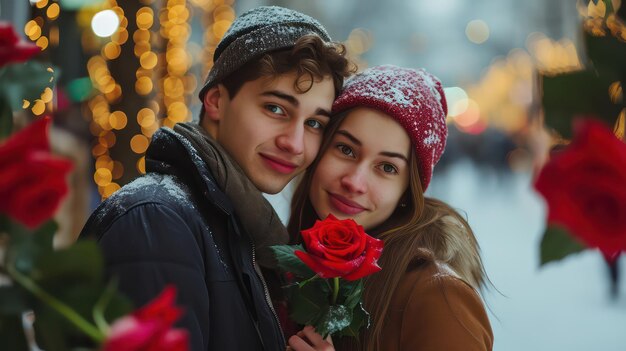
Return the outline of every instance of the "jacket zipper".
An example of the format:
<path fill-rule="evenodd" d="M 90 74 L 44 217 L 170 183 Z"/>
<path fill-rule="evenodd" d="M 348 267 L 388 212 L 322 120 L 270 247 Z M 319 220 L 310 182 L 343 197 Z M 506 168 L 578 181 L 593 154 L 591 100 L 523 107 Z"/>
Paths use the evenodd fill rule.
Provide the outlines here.
<path fill-rule="evenodd" d="M 270 298 L 267 285 L 259 268 L 256 262 L 256 248 L 254 242 L 250 239 L 249 239 L 252 249 L 252 261 L 254 269 L 263 286 L 266 303 L 267 303 L 278 326 L 282 343 L 286 345 L 285 338 L 280 321 L 274 308 Z"/>

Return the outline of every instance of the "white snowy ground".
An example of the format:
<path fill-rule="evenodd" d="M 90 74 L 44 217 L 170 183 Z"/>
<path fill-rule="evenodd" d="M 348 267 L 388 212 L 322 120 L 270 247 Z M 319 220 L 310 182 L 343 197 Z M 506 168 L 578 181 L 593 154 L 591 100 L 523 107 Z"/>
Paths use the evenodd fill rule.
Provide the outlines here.
<path fill-rule="evenodd" d="M 608 291 L 609 287 L 608 274 L 599 253 L 590 251 L 572 256 L 562 261 L 539 268 L 538 247 L 544 224 L 545 207 L 542 201 L 531 189 L 529 174 L 498 175 L 492 172 L 481 171 L 469 163 L 462 162 L 453 166 L 445 173 L 436 176 L 428 191 L 429 195 L 446 201 L 456 208 L 465 211 L 480 243 L 487 273 L 498 291 L 493 289 L 485 293 L 495 337 L 494 351 L 626 351 L 626 259 L 620 259 L 620 268 L 623 278 L 620 284 L 620 293 L 617 299 L 611 301 Z M 283 219 L 288 215 L 287 193 L 268 197 Z"/>

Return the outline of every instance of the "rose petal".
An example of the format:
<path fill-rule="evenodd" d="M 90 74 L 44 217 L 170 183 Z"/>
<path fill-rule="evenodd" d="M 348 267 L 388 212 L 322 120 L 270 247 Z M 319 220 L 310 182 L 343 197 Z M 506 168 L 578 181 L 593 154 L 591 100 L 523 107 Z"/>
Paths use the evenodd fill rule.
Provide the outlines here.
<path fill-rule="evenodd" d="M 8 163 L 22 160 L 23 157 L 29 153 L 35 151 L 44 151 L 49 152 L 50 150 L 48 138 L 48 131 L 51 121 L 50 117 L 45 117 L 31 123 L 26 127 L 15 133 L 8 139 L 0 145 L 0 167 L 4 167 Z"/>
<path fill-rule="evenodd" d="M 376 263 L 382 254 L 383 246 L 384 244 L 382 240 L 379 240 L 372 237 L 368 236 L 368 246 L 366 250 L 364 262 L 360 265 L 358 269 L 344 276 L 343 278 L 351 281 L 359 279 L 377 272 L 381 270 L 381 267 Z"/>
<path fill-rule="evenodd" d="M 157 323 L 151 322 L 152 323 L 141 322 L 133 316 L 126 316 L 119 319 L 112 325 L 107 338 L 102 349 L 104 351 L 128 351 L 141 350 L 144 346 L 148 344 L 160 328 L 158 327 Z"/>
<path fill-rule="evenodd" d="M 295 250 L 295 255 L 312 270 L 317 273 L 320 277 L 325 278 L 332 278 L 340 276 L 341 273 L 333 270 L 329 267 L 325 266 L 322 264 L 316 261 L 314 257 L 303 251 Z"/>
<path fill-rule="evenodd" d="M 150 348 L 150 351 L 185 351 L 189 349 L 189 336 L 187 330 L 177 329 L 173 329 L 168 331 L 156 342 L 155 341 L 154 347 Z"/>
<path fill-rule="evenodd" d="M 574 125 L 574 139 L 565 149 L 553 155 L 551 159 L 543 168 L 538 175 L 534 185 L 536 189 L 546 200 L 548 207 L 548 223 L 559 225 L 567 228 L 570 233 L 588 246 L 599 248 L 606 256 L 626 249 L 626 190 L 623 185 L 626 181 L 626 144 L 614 136 L 613 132 L 601 122 L 594 120 L 577 120 Z"/>

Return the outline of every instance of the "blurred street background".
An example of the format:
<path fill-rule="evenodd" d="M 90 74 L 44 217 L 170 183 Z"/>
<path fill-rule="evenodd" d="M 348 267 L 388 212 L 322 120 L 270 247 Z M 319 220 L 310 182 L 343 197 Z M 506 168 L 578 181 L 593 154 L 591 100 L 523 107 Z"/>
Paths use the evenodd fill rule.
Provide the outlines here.
<path fill-rule="evenodd" d="M 44 49 L 39 58 L 59 74 L 56 88 L 34 101 L 25 101 L 21 124 L 45 114 L 54 114 L 53 149 L 75 161 L 71 185 L 72 193 L 59 214 L 60 231 L 56 238 L 59 247 L 71 243 L 96 205 L 145 170 L 144 155 L 151 136 L 157 128 L 196 118 L 201 106 L 196 95 L 211 64 L 212 51 L 236 15 L 259 5 L 281 5 L 309 14 L 325 25 L 334 40 L 344 42 L 350 55 L 360 69 L 379 64 L 422 67 L 442 79 L 448 97 L 450 134 L 446 151 L 436 170 L 427 195 L 442 199 L 465 213 L 479 240 L 492 287 L 482 293 L 489 307 L 497 351 L 555 350 L 590 351 L 626 351 L 626 283 L 621 278 L 616 295 L 612 297 L 608 270 L 599 252 L 588 251 L 539 267 L 539 245 L 545 226 L 545 203 L 532 189 L 533 176 L 544 161 L 551 139 L 542 127 L 540 76 L 580 70 L 587 62 L 582 43 L 582 17 L 604 16 L 602 0 L 385 0 L 275 0 L 0 0 L 0 20 L 12 22 L 25 38 Z M 289 187 L 283 193 L 269 197 L 283 219 L 288 218 Z M 626 273 L 626 261 L 618 260 L 618 270 Z M 621 1 L 611 1 L 617 9 Z"/>

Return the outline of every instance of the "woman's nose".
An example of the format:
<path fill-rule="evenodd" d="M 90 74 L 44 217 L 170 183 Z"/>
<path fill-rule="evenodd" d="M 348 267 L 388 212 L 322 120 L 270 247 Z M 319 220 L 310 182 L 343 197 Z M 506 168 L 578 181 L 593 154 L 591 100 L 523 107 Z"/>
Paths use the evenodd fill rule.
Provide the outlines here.
<path fill-rule="evenodd" d="M 341 185 L 347 190 L 353 193 L 363 193 L 367 192 L 367 176 L 365 170 L 360 167 L 356 167 L 352 169 L 343 176 L 341 180 Z"/>

